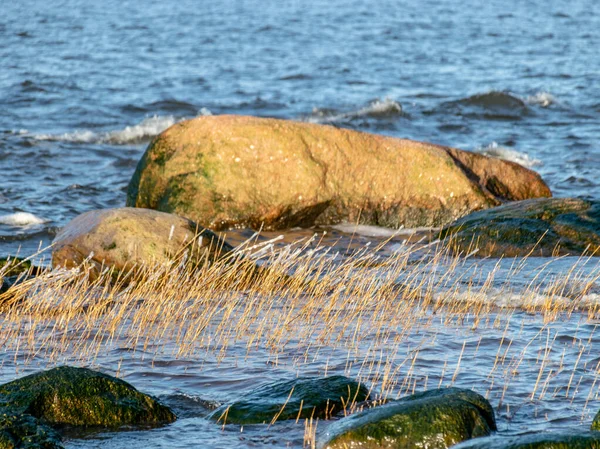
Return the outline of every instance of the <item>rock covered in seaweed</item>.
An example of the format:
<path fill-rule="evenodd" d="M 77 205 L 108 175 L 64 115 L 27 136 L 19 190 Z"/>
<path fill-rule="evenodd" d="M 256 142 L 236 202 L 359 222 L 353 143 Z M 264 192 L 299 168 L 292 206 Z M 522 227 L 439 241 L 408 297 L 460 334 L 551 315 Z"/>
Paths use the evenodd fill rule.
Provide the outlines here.
<path fill-rule="evenodd" d="M 20 414 L 0 413 L 0 449 L 62 449 L 61 438 L 57 432 L 51 428 L 41 423 L 35 417 L 28 415 Z"/>
<path fill-rule="evenodd" d="M 524 435 L 508 437 L 500 436 L 494 436 L 467 441 L 455 446 L 456 449 L 596 449 L 600 448 L 600 432 L 557 433 L 549 433 L 545 432 L 538 434 Z"/>
<path fill-rule="evenodd" d="M 537 174 L 515 163 L 441 146 L 320 125 L 282 120 L 242 116 L 206 116 L 178 123 L 162 133 L 151 143 L 140 161 L 128 187 L 127 205 L 178 213 L 212 229 L 246 226 L 268 230 L 320 224 L 335 224 L 343 221 L 392 227 L 442 226 L 472 211 L 497 206 L 502 202 L 551 195 L 550 190 Z"/>
<path fill-rule="evenodd" d="M 350 404 L 363 401 L 368 397 L 369 392 L 367 388 L 355 381 L 340 375 L 321 378 L 302 378 L 263 385 L 243 395 L 239 399 L 218 408 L 211 414 L 210 418 L 222 422 L 236 424 L 251 424 L 270 423 L 275 417 L 280 420 L 303 418 L 317 418 L 326 419 L 337 413 Z"/>
<path fill-rule="evenodd" d="M 369 409 L 343 418 L 329 426 L 320 439 L 318 447 L 322 449 L 327 448 L 333 449 L 351 447 L 359 447 L 367 449 L 407 449 L 417 447 L 426 447 L 430 449 L 444 449 L 467 439 L 489 435 L 496 427 L 494 412 L 488 401 L 478 394 L 470 390 L 455 388 L 431 390 L 409 396 L 382 406 Z"/>
<path fill-rule="evenodd" d="M 151 397 L 138 391 L 127 383 L 114 377 L 84 368 L 64 366 L 37 373 L 0 385 L 0 415 L 28 415 L 38 419 L 45 424 L 54 425 L 85 426 L 102 426 L 112 428 L 124 426 L 139 426 L 158 425 L 173 422 L 176 418 L 169 408 L 161 404 Z"/>
<path fill-rule="evenodd" d="M 78 216 L 66 225 L 57 235 L 53 243 L 52 262 L 53 266 L 61 266 L 69 268 L 77 266 L 87 259 L 92 263 L 96 275 L 101 267 L 112 267 L 117 270 L 124 270 L 138 266 L 145 265 L 150 267 L 167 263 L 183 251 L 188 251 L 187 258 L 200 263 L 205 260 L 212 261 L 232 250 L 231 246 L 210 231 L 199 227 L 190 220 L 174 215 L 147 209 L 129 208 L 116 208 L 90 211 Z"/>
<path fill-rule="evenodd" d="M 451 238 L 450 246 L 456 253 L 465 253 L 477 249 L 477 255 L 484 257 L 502 257 L 525 256 L 531 254 L 537 256 L 568 255 L 580 255 L 587 250 L 589 254 L 600 248 L 600 202 L 569 198 L 540 198 L 506 204 L 496 208 L 474 212 L 456 221 L 442 231 L 442 238 Z"/>

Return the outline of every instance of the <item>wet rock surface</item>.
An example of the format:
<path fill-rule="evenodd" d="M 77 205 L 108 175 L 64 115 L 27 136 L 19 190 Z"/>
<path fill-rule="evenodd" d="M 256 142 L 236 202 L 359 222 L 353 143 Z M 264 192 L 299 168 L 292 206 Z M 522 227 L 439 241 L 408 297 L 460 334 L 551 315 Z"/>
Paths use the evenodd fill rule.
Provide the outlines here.
<path fill-rule="evenodd" d="M 364 401 L 368 396 L 368 389 L 355 381 L 343 376 L 333 376 L 322 378 L 302 378 L 264 385 L 243 395 L 237 400 L 219 407 L 210 415 L 210 419 L 216 420 L 220 422 L 236 424 L 252 424 L 269 423 L 275 419 L 280 420 L 303 418 L 314 418 L 327 419 L 339 412 L 346 406 L 353 403 Z"/>
<path fill-rule="evenodd" d="M 114 428 L 125 426 L 153 426 L 173 422 L 176 418 L 170 409 L 160 404 L 152 397 L 139 392 L 129 384 L 119 379 L 87 369 L 63 366 L 24 377 L 0 386 L 0 414 L 17 415 L 29 415 L 49 425 L 86 426 L 100 426 Z"/>
<path fill-rule="evenodd" d="M 61 439 L 57 432 L 51 428 L 40 423 L 37 419 L 29 415 L 0 413 L 0 449 L 62 449 Z"/>
<path fill-rule="evenodd" d="M 560 434 L 546 433 L 509 437 L 505 437 L 500 435 L 467 441 L 455 446 L 456 449 L 595 449 L 600 448 L 600 432 L 579 432 Z"/>
<path fill-rule="evenodd" d="M 585 252 L 591 253 L 596 251 L 600 245 L 600 202 L 569 198 L 540 198 L 506 204 L 492 209 L 477 211 L 456 221 L 442 231 L 441 237 L 450 240 L 450 247 L 457 253 L 465 254 L 477 249 L 477 255 L 482 257 L 523 256 L 581 255 Z"/>
<path fill-rule="evenodd" d="M 444 449 L 467 439 L 489 435 L 496 427 L 493 409 L 487 400 L 473 391 L 455 388 L 446 388 L 426 391 L 343 418 L 331 425 L 319 439 L 318 448 L 333 448 L 359 447 L 371 449 L 380 448 L 403 448 L 426 447 L 432 449 Z"/>
<path fill-rule="evenodd" d="M 308 123 L 244 116 L 212 116 L 196 118 L 176 124 L 155 138 L 140 161 L 128 187 L 127 205 L 171 212 L 185 216 L 213 230 L 242 226 L 269 230 L 346 222 L 393 227 L 442 226 L 472 211 L 496 206 L 505 201 L 550 196 L 550 190 L 537 174 L 515 163 L 436 145 Z"/>

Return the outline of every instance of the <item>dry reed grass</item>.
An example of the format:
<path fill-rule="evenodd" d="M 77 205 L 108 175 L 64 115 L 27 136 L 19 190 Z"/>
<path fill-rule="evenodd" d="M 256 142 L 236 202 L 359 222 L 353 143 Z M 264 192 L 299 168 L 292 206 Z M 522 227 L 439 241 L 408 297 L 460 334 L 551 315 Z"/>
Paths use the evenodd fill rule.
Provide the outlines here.
<path fill-rule="evenodd" d="M 418 388 L 454 385 L 464 372 L 464 363 L 475 363 L 488 328 L 501 335 L 489 374 L 479 387 L 495 392 L 496 408 L 505 407 L 508 421 L 516 413 L 514 404 L 504 404 L 506 392 L 518 380 L 520 371 L 536 369 L 535 381 L 527 387 L 528 400 L 535 403 L 550 396 L 575 399 L 584 376 L 578 368 L 582 354 L 590 354 L 593 331 L 589 334 L 587 343 L 579 341 L 579 356 L 574 366 L 566 367 L 555 359 L 556 324 L 577 312 L 592 322 L 598 318 L 600 303 L 589 298 L 600 273 L 581 268 L 590 261 L 583 257 L 558 277 L 544 268 L 558 259 L 551 259 L 523 277 L 527 259 L 513 259 L 507 272 L 499 260 L 491 270 L 465 269 L 470 257 L 452 257 L 442 245 L 399 245 L 390 253 L 388 242 L 347 252 L 338 247 L 324 246 L 317 237 L 278 246 L 277 239 L 262 243 L 250 239 L 227 259 L 195 268 L 185 263 L 185 252 L 170 265 L 136 267 L 127 273 L 114 273 L 108 268 L 92 280 L 85 263 L 76 270 L 54 270 L 25 281 L 0 296 L 0 346 L 27 362 L 39 357 L 52 363 L 67 354 L 89 365 L 116 342 L 145 354 L 152 351 L 178 358 L 214 357 L 218 362 L 226 359 L 232 348 L 244 347 L 245 358 L 260 350 L 269 354 L 270 361 L 276 364 L 280 355 L 292 356 L 294 367 L 308 364 L 334 350 L 347 353 L 343 370 L 370 384 L 376 393 L 373 404 L 414 392 Z M 454 359 L 437 360 L 436 376 L 417 372 L 422 352 L 438 338 L 445 338 L 441 329 L 459 327 L 483 331 L 477 340 L 466 336 L 454 352 Z M 535 314 L 542 326 L 533 337 L 521 342 L 515 332 L 523 318 L 515 318 L 516 313 Z M 598 398 L 600 364 L 585 367 L 594 380 L 587 390 L 585 405 Z M 306 444 L 313 444 L 316 422 L 305 422 Z M 555 386 L 553 380 L 570 372 L 568 385 Z M 532 346 L 542 341 L 536 361 L 529 358 Z M 349 403 L 344 413 L 352 413 L 364 405 Z M 415 334 L 427 330 L 420 343 L 415 344 Z M 524 285 L 514 286 L 511 279 L 528 279 Z M 505 299 L 518 296 L 518 309 Z M 405 348 L 410 336 L 413 348 Z"/>

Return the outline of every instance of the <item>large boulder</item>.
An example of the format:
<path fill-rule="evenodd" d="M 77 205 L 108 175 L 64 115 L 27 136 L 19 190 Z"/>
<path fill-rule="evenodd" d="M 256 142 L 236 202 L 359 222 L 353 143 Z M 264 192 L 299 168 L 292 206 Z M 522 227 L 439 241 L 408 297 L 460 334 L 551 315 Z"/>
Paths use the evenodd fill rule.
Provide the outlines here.
<path fill-rule="evenodd" d="M 240 226 L 269 230 L 318 224 L 335 224 L 343 221 L 392 227 L 442 226 L 472 211 L 496 206 L 505 201 L 550 196 L 550 190 L 537 174 L 515 163 L 436 145 L 308 123 L 243 116 L 208 116 L 178 123 L 155 138 L 140 161 L 128 187 L 127 205 L 178 213 L 214 230 Z"/>
<path fill-rule="evenodd" d="M 0 415 L 27 415 L 35 417 L 45 424 L 54 425 L 83 426 L 101 426 L 115 428 L 123 426 L 156 425 L 173 422 L 176 418 L 169 408 L 160 404 L 152 397 L 139 392 L 129 384 L 117 378 L 87 369 L 63 366 L 24 377 L 0 386 Z"/>
<path fill-rule="evenodd" d="M 540 434 L 522 435 L 518 436 L 506 437 L 500 435 L 467 441 L 453 447 L 453 449 L 596 449 L 600 448 L 600 432 L 588 432 L 566 433 L 562 434 L 545 432 Z"/>
<path fill-rule="evenodd" d="M 235 401 L 224 405 L 218 408 L 210 415 L 211 419 L 218 420 L 225 423 L 240 424 L 251 424 L 270 423 L 273 419 L 282 420 L 304 418 L 316 418 L 327 419 L 340 411 L 346 406 L 353 403 L 364 401 L 368 396 L 369 391 L 364 385 L 343 376 L 331 376 L 322 378 L 301 378 L 264 385 L 243 395 Z"/>
<path fill-rule="evenodd" d="M 120 208 L 89 211 L 75 218 L 58 233 L 53 243 L 52 265 L 70 268 L 78 266 L 86 259 L 91 263 L 95 274 L 103 267 L 112 267 L 116 270 L 120 271 L 139 266 L 154 266 L 168 263 L 183 251 L 188 251 L 188 260 L 200 262 L 207 260 L 211 261 L 234 249 L 210 231 L 199 227 L 190 220 L 174 215 L 147 209 L 129 208 Z"/>
<path fill-rule="evenodd" d="M 586 251 L 590 253 L 596 251 L 600 246 L 600 202 L 592 202 L 579 199 L 565 198 L 543 198 L 510 203 L 494 208 L 475 212 L 456 221 L 442 231 L 441 237 L 448 239 L 450 248 L 457 253 L 464 253 L 478 249 L 477 255 L 483 257 L 507 257 L 533 255 L 538 256 L 569 255 L 580 255 Z"/>
<path fill-rule="evenodd" d="M 489 435 L 496 427 L 493 409 L 487 400 L 473 391 L 455 388 L 432 390 L 417 394 L 343 418 L 331 425 L 319 439 L 318 448 L 340 449 L 350 447 L 359 447 L 367 449 L 405 449 L 419 447 L 425 447 L 429 449 L 445 449 L 460 442 L 471 438 Z"/>

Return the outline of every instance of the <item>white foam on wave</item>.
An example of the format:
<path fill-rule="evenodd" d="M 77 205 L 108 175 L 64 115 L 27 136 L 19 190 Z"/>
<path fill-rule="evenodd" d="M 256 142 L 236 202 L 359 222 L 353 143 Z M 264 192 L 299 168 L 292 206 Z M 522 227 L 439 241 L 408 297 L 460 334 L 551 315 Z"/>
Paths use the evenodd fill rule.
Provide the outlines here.
<path fill-rule="evenodd" d="M 185 119 L 183 118 L 179 119 L 171 115 L 165 116 L 159 116 L 155 115 L 153 116 L 144 118 L 140 123 L 117 130 L 106 132 L 95 132 L 88 130 L 77 130 L 72 132 L 60 134 L 34 134 L 33 138 L 37 140 L 48 141 L 61 141 L 79 143 L 105 143 L 121 145 L 135 143 L 153 138 L 168 128 Z M 211 111 L 203 107 L 199 112 L 198 116 L 203 116 L 212 115 Z"/>
<path fill-rule="evenodd" d="M 382 117 L 402 114 L 403 110 L 401 104 L 389 98 L 386 98 L 382 100 L 377 99 L 366 106 L 357 110 L 344 113 L 334 114 L 329 113 L 325 110 L 314 108 L 311 116 L 308 117 L 304 120 L 312 123 L 319 123 L 317 124 L 343 122 L 362 117 Z"/>
<path fill-rule="evenodd" d="M 361 225 L 346 223 L 331 226 L 331 228 L 344 233 L 360 235 L 366 237 L 380 237 L 387 238 L 397 236 L 408 237 L 420 233 L 428 233 L 441 229 L 439 228 L 424 227 L 414 228 L 404 228 L 396 229 L 370 225 Z"/>
<path fill-rule="evenodd" d="M 556 99 L 553 95 L 549 93 L 544 91 L 540 91 L 533 95 L 526 97 L 524 101 L 528 104 L 540 106 L 544 108 L 548 107 L 553 104 L 556 103 Z"/>
<path fill-rule="evenodd" d="M 25 212 L 18 212 L 14 213 L 0 216 L 0 224 L 19 227 L 24 227 L 42 224 L 48 222 L 48 220 L 39 217 L 33 214 Z"/>
<path fill-rule="evenodd" d="M 530 168 L 544 164 L 541 160 L 530 157 L 528 154 L 509 148 L 498 145 L 496 142 L 492 142 L 490 145 L 480 148 L 479 152 L 488 156 L 510 161 L 515 162 L 525 167 Z"/>

